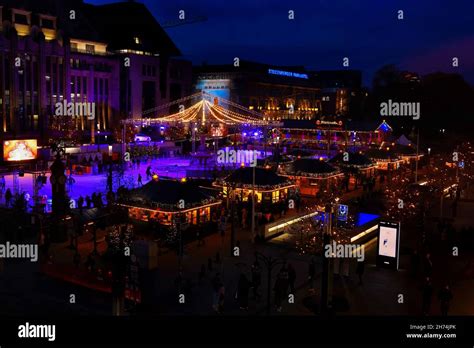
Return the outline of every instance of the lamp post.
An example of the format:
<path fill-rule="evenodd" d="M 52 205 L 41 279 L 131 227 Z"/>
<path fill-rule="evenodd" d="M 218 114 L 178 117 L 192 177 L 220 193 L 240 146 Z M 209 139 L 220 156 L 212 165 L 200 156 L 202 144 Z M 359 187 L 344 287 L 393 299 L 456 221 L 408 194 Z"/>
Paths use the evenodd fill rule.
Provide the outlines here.
<path fill-rule="evenodd" d="M 419 152 L 419 126 L 417 129 L 417 136 L 416 153 L 415 171 L 415 184 L 418 183 L 418 170 Z"/>
<path fill-rule="evenodd" d="M 323 270 L 322 274 L 321 297 L 321 313 L 326 313 L 331 308 L 332 304 L 332 257 L 326 257 L 325 249 L 325 245 L 329 245 L 331 243 L 332 227 L 332 221 L 333 205 L 332 203 L 328 203 L 325 208 L 325 227 L 323 237 L 323 245 L 322 260 Z"/>
<path fill-rule="evenodd" d="M 196 151 L 196 137 L 197 125 L 194 123 L 192 126 L 192 153 L 195 153 Z"/>
<path fill-rule="evenodd" d="M 232 258 L 234 256 L 235 236 L 235 198 L 236 184 L 235 182 L 231 184 L 231 203 L 230 201 L 231 207 L 231 218 L 230 216 L 231 222 L 231 229 L 230 248 L 230 254 Z"/>
<path fill-rule="evenodd" d="M 267 286 L 267 299 L 266 314 L 270 316 L 271 302 L 271 282 L 272 272 L 275 267 L 279 265 L 284 265 L 286 262 L 286 260 L 279 258 L 268 257 L 263 254 L 259 252 L 255 252 L 255 256 L 256 260 L 258 260 L 262 261 L 265 266 L 266 266 L 268 275 Z"/>
<path fill-rule="evenodd" d="M 251 226 L 251 231 L 252 241 L 255 241 L 256 238 L 255 233 L 255 169 L 256 165 L 255 164 L 252 168 L 252 206 L 251 219 L 252 217 Z"/>

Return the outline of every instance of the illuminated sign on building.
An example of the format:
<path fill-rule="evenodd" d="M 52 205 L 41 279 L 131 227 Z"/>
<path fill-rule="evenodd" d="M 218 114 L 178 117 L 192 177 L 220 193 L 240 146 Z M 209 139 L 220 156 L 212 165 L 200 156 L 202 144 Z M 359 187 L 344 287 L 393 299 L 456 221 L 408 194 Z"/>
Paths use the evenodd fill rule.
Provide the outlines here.
<path fill-rule="evenodd" d="M 308 79 L 308 75 L 307 74 L 292 72 L 283 71 L 279 70 L 272 69 L 268 69 L 268 73 L 270 74 L 284 76 L 293 77 L 297 78 Z"/>

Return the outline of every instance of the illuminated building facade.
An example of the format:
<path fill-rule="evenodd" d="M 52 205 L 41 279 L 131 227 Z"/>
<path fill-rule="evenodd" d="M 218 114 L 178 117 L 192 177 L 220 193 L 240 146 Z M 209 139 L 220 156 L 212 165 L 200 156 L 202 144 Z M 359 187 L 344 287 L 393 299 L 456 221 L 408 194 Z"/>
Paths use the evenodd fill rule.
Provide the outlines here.
<path fill-rule="evenodd" d="M 119 120 L 128 117 L 141 117 L 143 112 L 191 93 L 192 75 L 191 63 L 174 57 L 180 56 L 180 52 L 144 5 L 136 2 L 127 2 L 98 6 L 87 4 L 80 0 L 63 1 L 57 0 L 0 0 L 0 139 L 37 138 L 40 145 L 45 145 L 51 140 L 61 138 L 74 143 L 97 142 L 112 141 L 119 132 L 115 132 L 120 125 Z M 95 107 L 95 116 L 94 120 L 83 117 L 57 117 L 55 105 L 64 101 L 75 103 L 93 103 Z"/>
<path fill-rule="evenodd" d="M 311 76 L 301 67 L 276 67 L 264 64 L 244 61 L 240 61 L 238 67 L 231 64 L 227 65 L 213 65 L 197 67 L 194 72 L 195 90 L 203 90 L 211 94 L 227 99 L 261 113 L 267 120 L 296 119 L 313 119 L 321 113 L 321 107 L 320 90 Z"/>
<path fill-rule="evenodd" d="M 303 67 L 277 67 L 264 64 L 245 61 L 240 61 L 238 65 L 205 65 L 195 68 L 194 75 L 194 85 L 196 90 L 203 90 L 207 92 L 240 104 L 263 114 L 266 119 L 273 120 L 293 119 L 298 120 L 312 120 L 324 116 L 347 116 L 351 110 L 356 110 L 359 104 L 361 85 L 361 71 L 346 70 L 342 71 L 308 71 Z"/>

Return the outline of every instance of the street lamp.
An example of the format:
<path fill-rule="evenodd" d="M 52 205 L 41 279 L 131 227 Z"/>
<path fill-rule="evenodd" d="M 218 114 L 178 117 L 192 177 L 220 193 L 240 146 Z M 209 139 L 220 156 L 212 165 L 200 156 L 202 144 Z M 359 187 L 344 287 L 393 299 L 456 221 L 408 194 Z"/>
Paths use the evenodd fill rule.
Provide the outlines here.
<path fill-rule="evenodd" d="M 251 229 L 252 241 L 255 241 L 256 236 L 255 235 L 255 169 L 256 165 L 254 165 L 252 168 L 253 173 L 252 178 L 252 208 L 251 219 L 252 217 L 251 225 Z M 256 162 L 257 161 L 255 158 L 255 164 Z"/>
<path fill-rule="evenodd" d="M 271 302 L 271 278 L 273 269 L 279 265 L 283 265 L 287 263 L 285 259 L 278 258 L 268 257 L 263 254 L 259 252 L 255 252 L 255 256 L 256 260 L 259 260 L 263 262 L 263 263 L 267 268 L 268 277 L 267 288 L 267 301 L 266 314 L 270 316 Z"/>
<path fill-rule="evenodd" d="M 325 249 L 325 245 L 329 245 L 331 243 L 332 231 L 332 221 L 333 205 L 332 203 L 328 203 L 325 208 L 325 227 L 323 237 L 323 246 L 322 259 L 323 271 L 322 275 L 321 298 L 321 312 L 326 311 L 331 307 L 332 297 L 332 271 L 333 273 L 332 264 L 332 256 L 326 257 Z"/>

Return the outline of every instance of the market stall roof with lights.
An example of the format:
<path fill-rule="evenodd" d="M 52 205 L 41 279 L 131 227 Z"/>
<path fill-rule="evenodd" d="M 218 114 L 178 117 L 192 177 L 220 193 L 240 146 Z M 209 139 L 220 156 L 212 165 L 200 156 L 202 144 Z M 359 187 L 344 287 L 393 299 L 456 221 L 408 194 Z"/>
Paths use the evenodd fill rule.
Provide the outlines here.
<path fill-rule="evenodd" d="M 364 155 L 371 159 L 376 160 L 378 160 L 395 161 L 399 159 L 399 156 L 394 152 L 392 147 L 388 146 L 384 148 L 371 148 L 365 151 Z"/>
<path fill-rule="evenodd" d="M 194 209 L 208 205 L 220 204 L 220 201 L 207 190 L 199 186 L 191 180 L 184 180 L 180 181 L 159 179 L 156 177 L 143 186 L 129 191 L 125 200 L 121 204 L 130 206 L 152 208 L 158 210 L 172 212 L 182 210 Z M 181 208 L 179 207 L 180 201 L 184 204 Z"/>
<path fill-rule="evenodd" d="M 291 164 L 286 174 L 294 176 L 324 178 L 336 176 L 342 172 L 340 170 L 332 166 L 323 160 L 319 159 L 298 159 Z"/>
<path fill-rule="evenodd" d="M 298 157 L 296 158 L 312 157 L 314 154 L 311 152 L 307 150 L 303 149 L 292 149 L 286 153 L 287 156 Z"/>
<path fill-rule="evenodd" d="M 277 175 L 273 170 L 256 167 L 241 167 L 225 178 L 217 180 L 213 185 L 222 189 L 224 195 L 228 197 L 230 192 L 235 189 L 237 196 L 241 197 L 242 201 L 246 201 L 254 190 L 257 197 L 257 202 L 277 203 L 289 196 L 291 190 L 295 188 L 295 183 L 286 177 Z M 253 179 L 255 174 L 255 182 Z"/>
<path fill-rule="evenodd" d="M 368 157 L 360 153 L 356 152 L 352 152 L 348 153 L 348 157 L 346 161 L 345 158 L 346 153 L 341 152 L 328 161 L 329 163 L 337 165 L 342 167 L 365 168 L 369 168 L 375 165 Z"/>
<path fill-rule="evenodd" d="M 287 186 L 293 186 L 292 182 L 286 178 L 278 175 L 273 171 L 257 167 L 254 168 L 250 167 L 244 167 L 236 170 L 234 172 L 224 179 L 222 183 L 226 183 L 231 185 L 234 184 L 238 187 L 251 187 L 253 180 L 253 172 L 255 169 L 255 187 L 262 189 L 273 187 L 273 188 Z"/>

